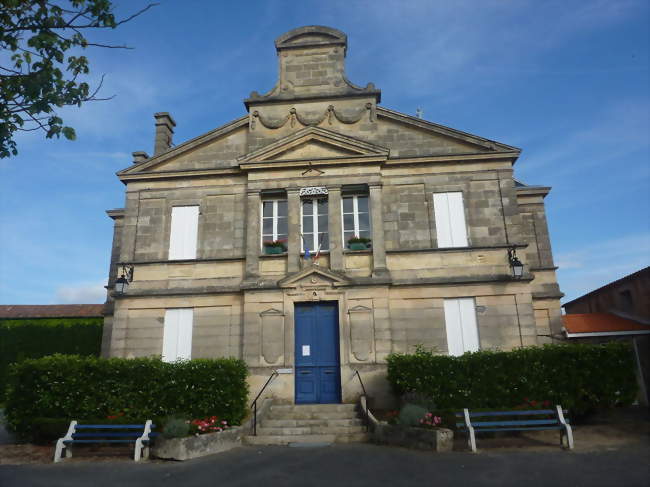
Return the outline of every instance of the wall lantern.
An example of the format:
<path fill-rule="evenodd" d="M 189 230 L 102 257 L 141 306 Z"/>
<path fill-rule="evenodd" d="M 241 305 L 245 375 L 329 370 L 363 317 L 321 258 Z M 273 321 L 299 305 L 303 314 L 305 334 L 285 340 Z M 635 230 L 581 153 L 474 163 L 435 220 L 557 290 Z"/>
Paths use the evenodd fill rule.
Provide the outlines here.
<path fill-rule="evenodd" d="M 508 255 L 509 263 L 511 267 L 513 277 L 517 279 L 521 278 L 523 275 L 524 266 L 522 262 L 518 258 L 516 254 L 516 249 L 514 246 L 508 249 Z"/>
<path fill-rule="evenodd" d="M 115 290 L 116 294 L 124 294 L 126 291 L 130 282 L 133 280 L 133 265 L 122 265 L 122 271 L 121 275 L 115 282 Z"/>

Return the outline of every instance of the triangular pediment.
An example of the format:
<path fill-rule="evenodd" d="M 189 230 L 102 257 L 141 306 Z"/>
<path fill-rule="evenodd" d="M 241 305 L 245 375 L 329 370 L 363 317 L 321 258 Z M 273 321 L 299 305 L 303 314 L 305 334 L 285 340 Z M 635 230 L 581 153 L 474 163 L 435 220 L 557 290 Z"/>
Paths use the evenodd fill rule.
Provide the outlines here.
<path fill-rule="evenodd" d="M 389 136 L 394 142 L 390 145 L 391 157 L 403 157 L 402 152 L 409 153 L 414 145 L 421 145 L 427 148 L 431 155 L 440 154 L 498 153 L 520 153 L 519 148 L 471 134 L 419 118 L 382 107 L 377 107 L 377 120 L 379 125 L 378 136 L 383 137 Z"/>
<path fill-rule="evenodd" d="M 325 159 L 345 157 L 345 158 L 354 157 L 362 158 L 367 157 L 387 157 L 389 150 L 383 147 L 319 127 L 307 127 L 257 150 L 240 157 L 241 164 L 267 162 L 278 160 Z"/>
<path fill-rule="evenodd" d="M 311 265 L 298 272 L 288 276 L 278 282 L 278 285 L 282 288 L 311 287 L 330 286 L 335 287 L 353 284 L 349 279 L 342 275 L 325 268 L 315 265 Z"/>
<path fill-rule="evenodd" d="M 162 153 L 135 164 L 118 172 L 117 176 L 125 179 L 139 174 L 162 173 L 208 169 L 217 169 L 236 166 L 236 153 L 240 154 L 246 151 L 246 132 L 248 124 L 248 116 L 244 116 L 231 122 L 176 146 Z"/>

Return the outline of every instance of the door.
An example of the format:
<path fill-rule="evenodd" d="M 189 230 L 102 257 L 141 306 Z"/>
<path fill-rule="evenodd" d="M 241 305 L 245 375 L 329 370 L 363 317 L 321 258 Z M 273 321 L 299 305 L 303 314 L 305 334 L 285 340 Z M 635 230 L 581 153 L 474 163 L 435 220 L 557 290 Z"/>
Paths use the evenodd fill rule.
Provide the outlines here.
<path fill-rule="evenodd" d="M 314 403 L 339 403 L 341 398 L 340 387 L 339 341 L 338 308 L 336 302 L 320 302 L 316 303 L 296 303 L 295 308 L 295 395 L 297 404 Z"/>

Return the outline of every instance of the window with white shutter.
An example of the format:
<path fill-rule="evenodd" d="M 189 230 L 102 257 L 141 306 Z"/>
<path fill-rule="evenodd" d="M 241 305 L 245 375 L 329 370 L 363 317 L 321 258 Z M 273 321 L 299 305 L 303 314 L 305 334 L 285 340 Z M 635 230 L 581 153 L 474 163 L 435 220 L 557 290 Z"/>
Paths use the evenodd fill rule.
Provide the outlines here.
<path fill-rule="evenodd" d="M 193 317 L 193 308 L 181 308 L 177 309 L 167 309 L 165 315 L 164 324 L 163 341 L 162 360 L 166 362 L 171 362 L 180 359 L 191 359 Z"/>
<path fill-rule="evenodd" d="M 463 201 L 462 192 L 450 192 L 448 193 L 436 193 L 433 195 L 435 223 L 437 235 L 438 248 L 451 247 L 464 247 L 468 245 L 464 206 Z"/>
<path fill-rule="evenodd" d="M 169 253 L 169 260 L 192 259 L 196 259 L 197 246 L 199 206 L 179 206 L 172 208 Z"/>
<path fill-rule="evenodd" d="M 479 351 L 479 340 L 474 298 L 459 298 L 457 299 L 444 299 L 444 307 L 445 323 L 449 355 L 457 356 L 469 351 Z"/>

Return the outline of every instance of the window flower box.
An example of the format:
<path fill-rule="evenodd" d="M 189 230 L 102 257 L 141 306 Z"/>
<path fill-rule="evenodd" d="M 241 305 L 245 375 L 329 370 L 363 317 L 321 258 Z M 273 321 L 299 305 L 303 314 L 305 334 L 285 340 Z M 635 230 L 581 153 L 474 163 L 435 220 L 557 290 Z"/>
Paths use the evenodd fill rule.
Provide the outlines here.
<path fill-rule="evenodd" d="M 285 243 L 279 240 L 277 241 L 267 241 L 263 243 L 264 253 L 268 255 L 271 254 L 284 254 L 287 250 Z"/>
<path fill-rule="evenodd" d="M 366 250 L 370 248 L 371 244 L 371 239 L 360 237 L 353 237 L 348 240 L 348 248 L 351 250 Z"/>

